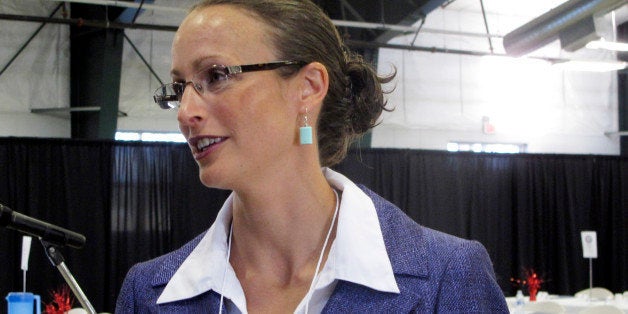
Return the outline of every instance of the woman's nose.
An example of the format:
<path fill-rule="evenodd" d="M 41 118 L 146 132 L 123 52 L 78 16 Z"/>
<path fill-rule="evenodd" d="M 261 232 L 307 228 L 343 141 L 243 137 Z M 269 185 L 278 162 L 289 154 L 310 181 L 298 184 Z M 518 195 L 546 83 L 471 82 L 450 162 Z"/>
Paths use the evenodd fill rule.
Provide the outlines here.
<path fill-rule="evenodd" d="M 191 84 L 185 88 L 181 97 L 177 117 L 180 125 L 190 126 L 199 122 L 202 121 L 207 113 L 206 109 L 207 107 L 203 99 L 199 93 L 194 89 L 193 84 Z"/>

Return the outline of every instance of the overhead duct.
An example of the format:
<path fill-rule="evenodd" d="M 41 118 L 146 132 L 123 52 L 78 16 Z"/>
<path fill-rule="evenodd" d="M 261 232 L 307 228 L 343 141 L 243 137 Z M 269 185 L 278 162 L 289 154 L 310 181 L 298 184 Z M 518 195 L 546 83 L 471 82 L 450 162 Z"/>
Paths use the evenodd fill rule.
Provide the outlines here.
<path fill-rule="evenodd" d="M 557 39 L 561 39 L 561 46 L 571 51 L 581 48 L 586 42 L 582 38 L 586 37 L 591 38 L 595 37 L 595 30 L 585 26 L 592 26 L 593 16 L 600 14 L 604 14 L 615 9 L 624 4 L 628 3 L 628 0 L 570 0 L 516 29 L 504 36 L 503 41 L 503 45 L 506 53 L 512 56 L 521 56 L 533 51 L 544 46 Z M 573 35 L 578 33 L 578 37 Z M 584 28 L 588 31 L 583 32 Z"/>

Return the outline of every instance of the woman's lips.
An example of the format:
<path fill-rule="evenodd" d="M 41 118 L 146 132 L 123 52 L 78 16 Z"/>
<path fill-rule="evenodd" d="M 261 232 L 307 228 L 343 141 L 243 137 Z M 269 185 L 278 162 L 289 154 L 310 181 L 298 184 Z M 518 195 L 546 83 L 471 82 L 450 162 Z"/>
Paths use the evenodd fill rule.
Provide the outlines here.
<path fill-rule="evenodd" d="M 228 139 L 227 137 L 203 136 L 205 137 L 195 137 L 189 140 L 189 144 L 192 149 L 193 155 L 196 160 L 202 159 L 218 148 L 224 141 Z"/>
<path fill-rule="evenodd" d="M 203 151 L 209 147 L 209 146 L 219 143 L 224 139 L 220 137 L 212 138 L 204 137 L 206 138 L 202 138 L 197 141 L 196 146 L 199 151 Z"/>

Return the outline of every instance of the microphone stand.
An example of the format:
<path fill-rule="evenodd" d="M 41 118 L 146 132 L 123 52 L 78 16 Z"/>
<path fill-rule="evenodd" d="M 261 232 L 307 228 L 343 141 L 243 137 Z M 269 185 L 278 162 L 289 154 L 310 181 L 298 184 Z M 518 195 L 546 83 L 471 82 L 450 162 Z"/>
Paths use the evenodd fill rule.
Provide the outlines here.
<path fill-rule="evenodd" d="M 40 240 L 45 249 L 45 253 L 51 262 L 59 271 L 72 291 L 79 301 L 85 310 L 90 314 L 96 314 L 96 312 L 91 304 L 74 278 L 65 264 L 64 259 L 60 251 L 56 246 L 40 238 Z"/>

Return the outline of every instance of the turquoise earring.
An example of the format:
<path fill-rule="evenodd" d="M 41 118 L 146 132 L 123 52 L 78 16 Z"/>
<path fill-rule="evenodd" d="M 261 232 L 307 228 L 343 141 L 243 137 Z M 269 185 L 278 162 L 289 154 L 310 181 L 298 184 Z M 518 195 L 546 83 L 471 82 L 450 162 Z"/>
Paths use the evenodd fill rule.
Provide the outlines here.
<path fill-rule="evenodd" d="M 306 107 L 306 112 L 304 116 L 304 124 L 300 129 L 300 144 L 302 145 L 313 144 L 312 127 L 308 125 L 308 122 L 307 109 Z"/>

